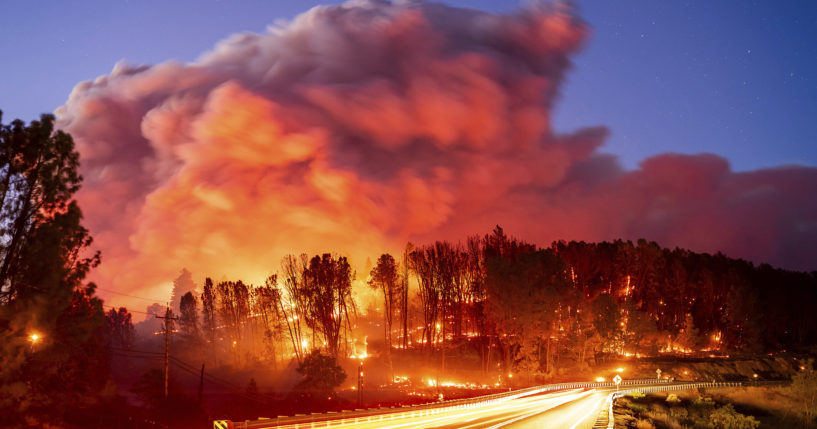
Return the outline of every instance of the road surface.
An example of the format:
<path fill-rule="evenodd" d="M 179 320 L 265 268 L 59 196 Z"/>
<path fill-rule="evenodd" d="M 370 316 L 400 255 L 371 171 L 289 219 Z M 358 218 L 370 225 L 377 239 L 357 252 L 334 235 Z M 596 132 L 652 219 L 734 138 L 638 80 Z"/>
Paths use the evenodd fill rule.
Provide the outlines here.
<path fill-rule="evenodd" d="M 276 425 L 273 419 L 269 423 L 261 421 L 251 422 L 247 427 L 252 429 L 275 428 L 295 429 L 300 428 L 313 428 L 398 429 L 431 428 L 466 429 L 539 428 L 588 429 L 592 427 L 607 398 L 614 389 L 576 389 L 521 397 L 487 405 L 460 408 L 455 410 L 443 410 L 441 407 L 415 411 L 387 412 L 364 417 L 341 419 L 311 423 Z M 236 423 L 235 428 L 245 427 L 240 423 Z"/>

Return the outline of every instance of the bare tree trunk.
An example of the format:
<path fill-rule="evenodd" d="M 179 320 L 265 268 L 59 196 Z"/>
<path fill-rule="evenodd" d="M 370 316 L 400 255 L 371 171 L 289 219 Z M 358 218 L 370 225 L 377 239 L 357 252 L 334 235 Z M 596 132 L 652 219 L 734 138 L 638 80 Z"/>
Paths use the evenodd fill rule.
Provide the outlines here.
<path fill-rule="evenodd" d="M 545 372 L 546 374 L 550 374 L 550 356 L 551 340 L 549 335 L 546 342 L 546 349 L 545 368 Z"/>
<path fill-rule="evenodd" d="M 446 345 L 446 319 L 445 321 L 446 311 L 445 309 L 446 305 L 446 301 L 447 300 L 443 299 L 443 307 L 442 316 L 443 314 L 442 323 L 441 354 L 441 373 L 444 377 L 445 369 Z"/>

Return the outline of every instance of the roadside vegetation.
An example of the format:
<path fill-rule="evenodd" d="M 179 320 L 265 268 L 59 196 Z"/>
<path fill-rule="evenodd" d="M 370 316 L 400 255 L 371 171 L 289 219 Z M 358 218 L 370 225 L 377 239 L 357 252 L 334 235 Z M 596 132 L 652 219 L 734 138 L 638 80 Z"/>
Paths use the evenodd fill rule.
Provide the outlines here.
<path fill-rule="evenodd" d="M 732 403 L 721 403 L 707 396 L 681 395 L 674 393 L 659 393 L 646 395 L 640 392 L 634 392 L 616 401 L 616 427 L 645 429 L 650 428 L 730 428 L 753 429 L 759 427 L 760 423 L 754 416 L 745 414 L 745 410 L 736 408 Z"/>
<path fill-rule="evenodd" d="M 805 397 L 795 382 L 793 386 L 748 387 L 724 389 L 699 389 L 671 392 L 659 392 L 647 394 L 635 392 L 617 400 L 614 406 L 615 428 L 654 428 L 658 429 L 705 428 L 751 429 L 759 427 L 780 428 L 810 428 L 815 427 L 814 413 L 813 404 L 805 404 Z M 809 388 L 814 392 L 814 386 Z"/>

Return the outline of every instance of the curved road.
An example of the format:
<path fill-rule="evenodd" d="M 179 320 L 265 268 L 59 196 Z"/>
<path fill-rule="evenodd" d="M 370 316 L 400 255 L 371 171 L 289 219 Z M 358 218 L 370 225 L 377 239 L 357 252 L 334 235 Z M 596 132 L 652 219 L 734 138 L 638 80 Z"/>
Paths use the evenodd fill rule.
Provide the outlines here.
<path fill-rule="evenodd" d="M 464 407 L 456 410 L 430 409 L 415 411 L 406 411 L 386 410 L 381 414 L 357 418 L 338 419 L 311 423 L 276 425 L 275 420 L 249 422 L 246 426 L 242 423 L 236 423 L 235 428 L 251 428 L 255 429 L 274 428 L 284 428 L 289 429 L 330 427 L 334 428 L 379 429 L 447 428 L 476 429 L 525 428 L 545 428 L 588 429 L 592 427 L 607 398 L 614 389 L 576 389 L 525 396 L 487 405 Z"/>

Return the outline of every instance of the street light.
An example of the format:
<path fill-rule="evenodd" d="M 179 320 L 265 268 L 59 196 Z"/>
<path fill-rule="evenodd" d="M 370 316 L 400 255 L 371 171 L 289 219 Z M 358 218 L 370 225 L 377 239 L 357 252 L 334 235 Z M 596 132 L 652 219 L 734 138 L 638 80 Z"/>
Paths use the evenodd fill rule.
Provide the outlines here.
<path fill-rule="evenodd" d="M 358 407 L 361 408 L 362 398 L 362 387 L 364 373 L 363 372 L 364 359 L 368 355 L 364 353 L 357 356 L 359 359 L 358 378 L 357 393 Z"/>
<path fill-rule="evenodd" d="M 31 352 L 35 352 L 37 344 L 43 339 L 43 338 L 41 334 L 37 332 L 34 332 L 30 333 L 27 339 L 30 343 L 30 347 L 29 348 Z"/>

